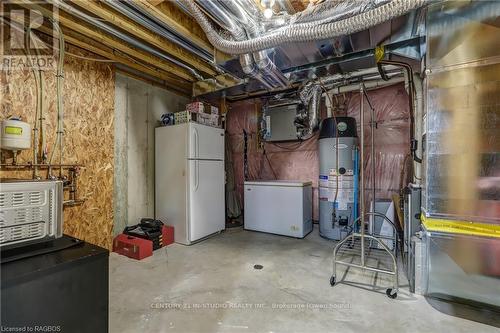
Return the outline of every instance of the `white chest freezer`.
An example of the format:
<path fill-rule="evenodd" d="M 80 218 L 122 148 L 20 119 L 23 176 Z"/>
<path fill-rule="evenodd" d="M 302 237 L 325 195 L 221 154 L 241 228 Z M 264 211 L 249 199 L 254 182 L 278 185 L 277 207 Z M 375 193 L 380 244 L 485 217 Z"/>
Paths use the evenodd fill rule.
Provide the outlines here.
<path fill-rule="evenodd" d="M 244 225 L 245 229 L 301 238 L 305 237 L 312 229 L 312 182 L 290 181 L 246 181 L 244 184 Z"/>

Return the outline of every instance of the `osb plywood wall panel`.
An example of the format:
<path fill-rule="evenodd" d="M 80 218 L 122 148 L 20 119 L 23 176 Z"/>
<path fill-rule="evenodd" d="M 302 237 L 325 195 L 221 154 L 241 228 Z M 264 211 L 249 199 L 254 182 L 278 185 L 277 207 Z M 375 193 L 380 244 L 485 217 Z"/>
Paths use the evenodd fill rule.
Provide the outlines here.
<path fill-rule="evenodd" d="M 114 70 L 111 64 L 86 61 L 66 55 L 64 67 L 65 75 L 63 95 L 64 101 L 64 124 L 65 130 L 64 163 L 79 163 L 84 165 L 79 180 L 79 197 L 86 200 L 82 206 L 64 208 L 64 233 L 107 248 L 111 248 L 113 220 L 113 174 L 114 132 Z M 0 71 L 1 96 L 0 107 L 2 119 L 10 115 L 21 116 L 33 125 L 36 95 L 33 75 L 31 71 Z M 44 72 L 45 81 L 46 127 L 48 146 L 51 150 L 55 137 L 55 127 L 57 119 L 56 104 L 56 86 L 55 71 Z M 31 178 L 31 171 L 1 171 L 0 177 Z M 18 163 L 28 162 L 32 159 L 31 151 L 23 151 L 18 158 Z M 78 50 L 70 47 L 69 52 L 83 54 Z M 57 150 L 54 159 L 58 161 Z M 46 177 L 45 171 L 42 176 Z"/>

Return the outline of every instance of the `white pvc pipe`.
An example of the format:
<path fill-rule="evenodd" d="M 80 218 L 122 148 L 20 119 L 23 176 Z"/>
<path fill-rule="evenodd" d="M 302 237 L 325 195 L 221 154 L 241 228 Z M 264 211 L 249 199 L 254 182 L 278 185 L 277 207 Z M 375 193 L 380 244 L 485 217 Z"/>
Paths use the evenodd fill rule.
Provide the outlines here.
<path fill-rule="evenodd" d="M 402 76 L 394 77 L 387 81 L 381 79 L 376 81 L 365 81 L 365 89 L 376 89 L 393 85 L 399 83 L 405 82 L 405 78 Z M 344 86 L 336 87 L 328 91 L 333 95 L 336 95 L 355 91 L 359 91 L 359 83 Z"/>
<path fill-rule="evenodd" d="M 414 106 L 415 110 L 414 111 L 415 124 L 414 122 L 414 136 L 417 141 L 418 139 L 418 145 L 416 153 L 419 158 L 422 158 L 423 148 L 422 144 L 423 144 L 422 136 L 423 132 L 423 114 L 424 110 L 423 93 L 423 87 L 422 80 L 418 74 L 414 74 L 413 80 L 415 88 L 416 96 Z M 422 176 L 422 163 L 417 163 L 413 161 L 414 167 L 414 178 L 413 180 L 414 184 L 420 185 Z"/>
<path fill-rule="evenodd" d="M 333 115 L 332 108 L 334 107 L 331 104 L 331 100 L 332 99 L 328 98 L 327 94 L 334 95 L 330 93 L 330 91 L 326 92 L 322 95 L 325 95 L 325 103 L 327 114 L 327 118 L 331 118 Z"/>

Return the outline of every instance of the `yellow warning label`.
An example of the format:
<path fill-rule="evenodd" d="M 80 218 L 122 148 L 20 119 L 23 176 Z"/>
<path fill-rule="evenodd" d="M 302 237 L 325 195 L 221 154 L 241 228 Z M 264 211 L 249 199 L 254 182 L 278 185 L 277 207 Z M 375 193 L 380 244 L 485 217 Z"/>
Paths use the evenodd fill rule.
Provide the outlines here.
<path fill-rule="evenodd" d="M 375 49 L 375 57 L 376 63 L 377 63 L 384 58 L 385 52 L 384 46 L 377 46 Z"/>
<path fill-rule="evenodd" d="M 432 231 L 452 233 L 480 236 L 487 237 L 491 237 L 500 238 L 500 225 L 488 224 L 469 221 L 450 220 L 444 219 L 426 218 L 423 213 L 421 216 L 421 220 L 427 230 Z"/>
<path fill-rule="evenodd" d="M 23 131 L 24 130 L 20 127 L 10 126 L 6 126 L 4 132 L 6 133 L 4 134 L 18 135 L 22 135 Z"/>

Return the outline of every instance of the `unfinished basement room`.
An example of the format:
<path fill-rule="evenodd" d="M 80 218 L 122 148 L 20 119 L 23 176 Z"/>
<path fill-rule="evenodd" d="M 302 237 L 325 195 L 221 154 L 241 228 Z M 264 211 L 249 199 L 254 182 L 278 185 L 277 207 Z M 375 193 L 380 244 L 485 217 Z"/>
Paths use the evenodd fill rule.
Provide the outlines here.
<path fill-rule="evenodd" d="M 0 70 L 0 332 L 125 333 L 142 332 L 225 333 L 473 332 L 500 333 L 500 0 L 0 0 Z"/>

